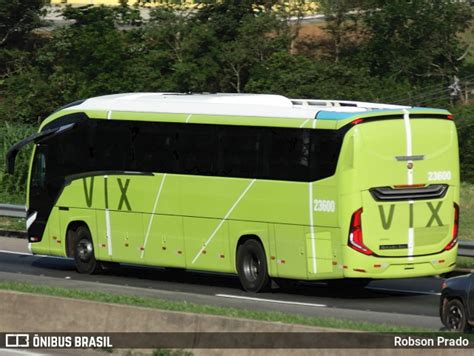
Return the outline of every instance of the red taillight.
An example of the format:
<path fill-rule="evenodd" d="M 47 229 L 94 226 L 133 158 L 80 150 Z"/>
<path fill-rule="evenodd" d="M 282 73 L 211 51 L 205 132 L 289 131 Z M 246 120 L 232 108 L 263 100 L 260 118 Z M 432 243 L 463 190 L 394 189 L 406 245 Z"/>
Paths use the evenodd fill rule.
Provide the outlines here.
<path fill-rule="evenodd" d="M 363 122 L 364 120 L 362 118 L 358 118 L 354 120 L 350 123 L 353 125 L 356 125 Z"/>
<path fill-rule="evenodd" d="M 456 245 L 457 241 L 459 225 L 459 207 L 455 202 L 454 204 L 454 220 L 452 234 L 452 238 L 450 242 L 448 243 L 444 249 L 446 251 L 450 250 Z"/>
<path fill-rule="evenodd" d="M 348 246 L 357 251 L 362 253 L 366 255 L 372 255 L 373 253 L 369 248 L 364 245 L 363 240 L 362 226 L 361 217 L 363 211 L 362 207 L 356 211 L 352 215 L 350 227 L 349 234 Z"/>
<path fill-rule="evenodd" d="M 398 189 L 415 188 L 422 188 L 426 186 L 425 184 L 405 184 L 401 185 L 393 185 L 394 189 Z"/>
<path fill-rule="evenodd" d="M 450 114 L 448 114 L 447 117 L 448 120 L 454 120 L 454 115 Z"/>

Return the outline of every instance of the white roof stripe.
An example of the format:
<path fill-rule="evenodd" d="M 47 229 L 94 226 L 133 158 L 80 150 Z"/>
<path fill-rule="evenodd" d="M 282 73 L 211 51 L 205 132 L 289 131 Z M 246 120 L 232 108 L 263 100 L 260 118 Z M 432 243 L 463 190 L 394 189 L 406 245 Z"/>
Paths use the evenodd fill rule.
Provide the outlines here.
<path fill-rule="evenodd" d="M 356 112 L 384 108 L 402 108 L 392 105 L 330 100 L 296 99 L 289 99 L 283 96 L 268 94 L 191 94 L 169 93 L 126 93 L 103 96 L 87 99 L 79 105 L 69 107 L 64 110 L 93 110 L 139 112 L 168 113 L 217 115 L 269 117 L 308 119 L 314 118 L 319 111 Z"/>

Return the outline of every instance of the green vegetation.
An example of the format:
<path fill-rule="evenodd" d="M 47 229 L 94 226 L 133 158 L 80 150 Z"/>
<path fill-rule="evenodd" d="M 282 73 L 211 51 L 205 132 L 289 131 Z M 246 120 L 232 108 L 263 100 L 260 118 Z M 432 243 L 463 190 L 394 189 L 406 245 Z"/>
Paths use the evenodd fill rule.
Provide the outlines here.
<path fill-rule="evenodd" d="M 461 184 L 461 199 L 460 206 L 461 204 L 460 217 L 460 221 L 459 238 L 462 240 L 474 240 L 474 185 L 465 183 Z"/>
<path fill-rule="evenodd" d="M 0 230 L 17 231 L 24 231 L 25 229 L 26 224 L 25 219 L 19 218 L 0 217 Z"/>
<path fill-rule="evenodd" d="M 472 257 L 464 257 L 458 256 L 457 259 L 456 263 L 456 267 L 461 268 L 474 269 L 474 258 Z"/>
<path fill-rule="evenodd" d="M 257 320 L 270 321 L 331 328 L 381 332 L 416 332 L 431 331 L 427 329 L 393 326 L 389 325 L 338 319 L 334 318 L 310 317 L 279 312 L 254 311 L 250 310 L 233 308 L 228 308 L 182 302 L 162 300 L 154 298 L 149 298 L 137 296 L 123 295 L 75 289 L 70 289 L 51 287 L 24 283 L 10 282 L 0 282 L 0 289 L 62 297 L 96 301 L 108 303 L 121 304 L 165 310 L 187 312 L 216 315 Z"/>

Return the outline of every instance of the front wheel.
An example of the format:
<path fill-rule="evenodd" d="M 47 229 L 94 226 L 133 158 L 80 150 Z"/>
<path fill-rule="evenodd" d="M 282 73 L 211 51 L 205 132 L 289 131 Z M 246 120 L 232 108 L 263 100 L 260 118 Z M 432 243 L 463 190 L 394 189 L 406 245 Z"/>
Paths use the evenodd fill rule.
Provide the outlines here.
<path fill-rule="evenodd" d="M 74 258 L 76 269 L 79 273 L 88 274 L 92 274 L 96 273 L 101 270 L 100 263 L 96 260 L 94 250 L 92 238 L 88 228 L 84 226 L 79 226 L 74 232 Z"/>
<path fill-rule="evenodd" d="M 443 310 L 442 321 L 446 328 L 453 331 L 469 331 L 470 327 L 467 321 L 467 316 L 465 308 L 462 302 L 457 299 L 452 299 L 447 302 Z"/>
<path fill-rule="evenodd" d="M 246 291 L 255 293 L 267 290 L 270 288 L 270 279 L 268 275 L 266 256 L 262 245 L 258 241 L 251 239 L 253 240 L 248 240 L 239 246 L 237 253 L 237 269 L 239 278 L 242 286 Z"/>

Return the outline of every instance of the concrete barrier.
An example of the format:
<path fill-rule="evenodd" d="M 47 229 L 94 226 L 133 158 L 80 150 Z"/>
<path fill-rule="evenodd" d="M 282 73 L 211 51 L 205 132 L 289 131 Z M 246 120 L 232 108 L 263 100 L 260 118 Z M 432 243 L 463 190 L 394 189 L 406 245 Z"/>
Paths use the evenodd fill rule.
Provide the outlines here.
<path fill-rule="evenodd" d="M 74 299 L 8 291 L 0 291 L 0 332 L 129 332 L 223 332 L 227 331 L 238 332 L 282 332 L 305 331 L 309 332 L 334 331 L 334 329 L 330 329 L 273 322 L 269 322 L 192 313 L 168 311 L 155 309 Z"/>

